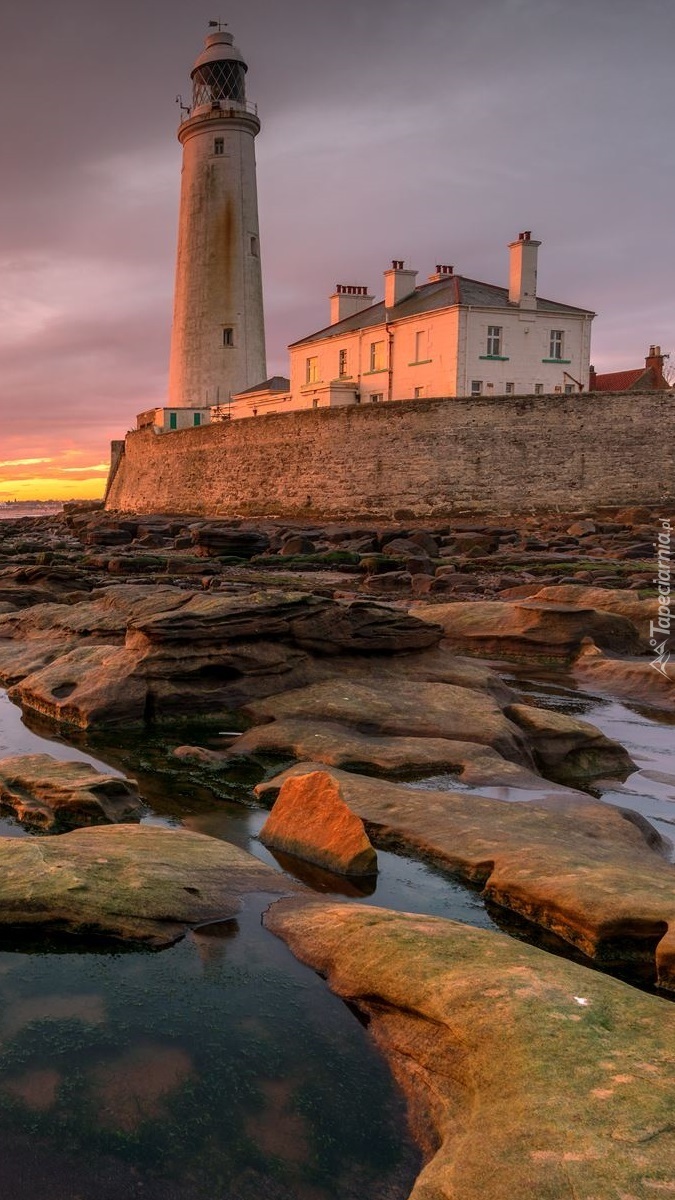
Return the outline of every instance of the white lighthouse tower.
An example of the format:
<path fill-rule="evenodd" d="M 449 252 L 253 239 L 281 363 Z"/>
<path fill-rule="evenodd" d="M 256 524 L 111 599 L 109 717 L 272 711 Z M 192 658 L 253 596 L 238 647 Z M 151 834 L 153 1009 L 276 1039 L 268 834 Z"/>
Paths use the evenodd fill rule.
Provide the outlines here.
<path fill-rule="evenodd" d="M 183 148 L 182 176 L 169 383 L 169 403 L 172 408 L 202 408 L 227 403 L 230 396 L 266 379 L 266 364 L 254 138 L 261 129 L 255 106 L 247 102 L 245 84 L 247 66 L 230 33 L 219 27 L 206 38 L 205 48 L 192 69 L 192 103 L 185 113 L 177 134 Z"/>

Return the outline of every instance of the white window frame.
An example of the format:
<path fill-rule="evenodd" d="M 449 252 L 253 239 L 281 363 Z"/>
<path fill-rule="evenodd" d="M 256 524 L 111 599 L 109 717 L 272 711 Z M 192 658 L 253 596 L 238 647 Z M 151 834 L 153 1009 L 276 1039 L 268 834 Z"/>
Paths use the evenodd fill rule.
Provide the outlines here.
<path fill-rule="evenodd" d="M 386 369 L 386 352 L 384 339 L 370 344 L 370 371 L 373 372 Z"/>
<path fill-rule="evenodd" d="M 471 380 L 471 396 L 479 396 L 483 394 L 483 380 Z"/>
<path fill-rule="evenodd" d="M 502 349 L 503 327 L 493 326 L 487 326 L 487 357 L 501 357 Z"/>
<path fill-rule="evenodd" d="M 549 352 L 549 358 L 553 360 L 559 361 L 564 358 L 564 330 L 552 330 L 550 331 Z"/>
<path fill-rule="evenodd" d="M 515 394 L 515 386 L 514 382 L 510 381 L 505 383 L 505 395 L 511 395 Z"/>
<path fill-rule="evenodd" d="M 416 331 L 415 336 L 415 363 L 425 362 L 428 361 L 428 329 Z"/>
<path fill-rule="evenodd" d="M 348 350 L 345 348 L 339 350 L 338 367 L 338 378 L 347 378 L 349 373 L 348 366 Z"/>
<path fill-rule="evenodd" d="M 310 356 L 306 358 L 305 375 L 305 380 L 306 384 L 318 383 L 319 379 L 319 360 L 318 356 Z"/>

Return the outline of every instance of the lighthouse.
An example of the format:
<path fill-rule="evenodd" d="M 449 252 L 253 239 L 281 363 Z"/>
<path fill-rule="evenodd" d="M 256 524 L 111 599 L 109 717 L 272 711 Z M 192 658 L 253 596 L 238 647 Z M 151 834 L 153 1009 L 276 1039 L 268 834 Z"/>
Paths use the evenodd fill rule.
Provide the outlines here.
<path fill-rule="evenodd" d="M 172 408 L 199 408 L 228 403 L 230 396 L 266 379 L 266 361 L 255 152 L 255 139 L 261 128 L 256 109 L 246 98 L 247 65 L 230 32 L 218 25 L 217 31 L 210 33 L 191 73 L 192 94 L 190 107 L 180 108 L 183 117 L 177 134 L 183 150 L 178 241 L 169 379 L 169 403 Z"/>

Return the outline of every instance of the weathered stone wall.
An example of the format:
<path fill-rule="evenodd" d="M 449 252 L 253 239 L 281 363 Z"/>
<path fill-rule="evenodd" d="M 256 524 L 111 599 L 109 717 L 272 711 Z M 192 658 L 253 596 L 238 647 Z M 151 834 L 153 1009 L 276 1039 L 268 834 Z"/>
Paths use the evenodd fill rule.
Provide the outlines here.
<path fill-rule="evenodd" d="M 239 515 L 356 516 L 440 516 L 459 511 L 519 511 L 649 502 L 672 498 L 675 487 L 675 397 L 661 392 L 411 401 L 273 415 L 163 434 L 132 431 L 106 503 L 109 509 Z"/>

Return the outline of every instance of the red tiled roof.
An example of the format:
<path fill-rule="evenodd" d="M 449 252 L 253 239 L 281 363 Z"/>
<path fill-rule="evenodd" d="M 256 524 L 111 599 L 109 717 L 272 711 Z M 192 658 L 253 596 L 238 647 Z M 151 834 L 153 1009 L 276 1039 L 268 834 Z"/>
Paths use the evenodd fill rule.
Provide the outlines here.
<path fill-rule="evenodd" d="M 592 384 L 593 390 L 598 391 L 618 392 L 627 390 L 633 386 L 645 373 L 645 367 L 641 368 L 610 373 L 598 374 L 595 376 Z"/>

